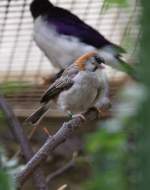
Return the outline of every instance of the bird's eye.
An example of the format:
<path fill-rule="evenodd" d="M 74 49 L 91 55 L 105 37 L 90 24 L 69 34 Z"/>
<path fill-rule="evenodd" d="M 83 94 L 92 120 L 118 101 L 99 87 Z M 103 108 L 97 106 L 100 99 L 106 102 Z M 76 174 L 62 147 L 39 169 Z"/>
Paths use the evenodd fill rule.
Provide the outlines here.
<path fill-rule="evenodd" d="M 104 59 L 98 56 L 96 56 L 94 57 L 96 62 L 99 64 L 104 63 Z"/>

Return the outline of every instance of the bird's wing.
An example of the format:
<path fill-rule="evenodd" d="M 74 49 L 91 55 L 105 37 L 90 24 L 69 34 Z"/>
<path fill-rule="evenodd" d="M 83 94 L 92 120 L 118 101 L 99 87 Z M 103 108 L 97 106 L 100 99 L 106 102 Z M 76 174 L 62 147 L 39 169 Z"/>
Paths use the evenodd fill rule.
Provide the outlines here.
<path fill-rule="evenodd" d="M 52 81 L 53 82 L 54 82 L 59 78 L 61 77 L 65 70 L 66 69 L 61 69 L 60 71 L 53 76 Z"/>
<path fill-rule="evenodd" d="M 62 8 L 56 7 L 53 11 L 49 12 L 47 18 L 46 18 L 48 22 L 50 27 L 53 25 L 58 33 L 61 34 L 69 36 L 77 37 L 81 41 L 89 45 L 91 45 L 97 48 L 100 48 L 109 45 L 115 45 L 110 42 L 102 35 L 97 31 L 95 29 L 88 25 L 84 22 L 78 17 L 67 10 Z"/>
<path fill-rule="evenodd" d="M 50 100 L 55 97 L 61 92 L 66 89 L 70 88 L 73 84 L 74 83 L 72 79 L 68 76 L 65 76 L 64 78 L 64 76 L 60 78 L 55 81 L 48 89 L 44 94 L 42 97 L 40 102 L 42 103 L 46 103 Z"/>

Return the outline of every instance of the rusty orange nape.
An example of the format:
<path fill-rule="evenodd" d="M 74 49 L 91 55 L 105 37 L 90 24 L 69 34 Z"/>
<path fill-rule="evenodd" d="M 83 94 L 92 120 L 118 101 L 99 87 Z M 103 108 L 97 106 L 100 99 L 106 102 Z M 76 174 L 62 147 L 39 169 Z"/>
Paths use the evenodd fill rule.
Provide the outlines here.
<path fill-rule="evenodd" d="M 89 52 L 83 55 L 77 59 L 74 63 L 74 65 L 79 66 L 77 67 L 81 70 L 84 70 L 85 68 L 85 62 L 91 57 L 97 54 L 95 51 L 91 51 L 93 52 Z"/>

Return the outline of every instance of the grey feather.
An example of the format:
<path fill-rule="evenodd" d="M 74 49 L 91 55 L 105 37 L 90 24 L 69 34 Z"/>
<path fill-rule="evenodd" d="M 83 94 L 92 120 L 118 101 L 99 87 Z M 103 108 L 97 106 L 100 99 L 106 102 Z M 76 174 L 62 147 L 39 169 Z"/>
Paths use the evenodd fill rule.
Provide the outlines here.
<path fill-rule="evenodd" d="M 55 81 L 48 89 L 44 94 L 42 97 L 40 102 L 42 103 L 46 103 L 50 100 L 55 97 L 61 92 L 62 92 L 62 90 L 70 88 L 73 84 L 74 83 L 73 80 L 72 80 L 67 76 L 62 78 L 61 78 Z"/>

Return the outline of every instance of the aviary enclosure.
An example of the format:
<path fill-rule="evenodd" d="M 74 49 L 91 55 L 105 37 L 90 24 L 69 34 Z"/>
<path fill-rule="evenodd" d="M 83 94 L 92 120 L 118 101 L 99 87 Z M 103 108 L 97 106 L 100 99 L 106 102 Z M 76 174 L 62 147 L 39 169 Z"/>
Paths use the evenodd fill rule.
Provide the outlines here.
<path fill-rule="evenodd" d="M 107 66 L 105 70 L 110 86 L 110 93 L 111 107 L 97 120 L 97 113 L 94 109 L 84 115 L 88 118 L 85 124 L 82 124 L 81 118 L 68 120 L 65 113 L 60 112 L 55 106 L 50 109 L 46 116 L 36 128 L 36 129 L 24 122 L 27 117 L 38 107 L 40 98 L 49 85 L 47 79 L 59 70 L 55 68 L 36 44 L 33 37 L 33 20 L 29 8 L 31 0 L 0 0 L 0 6 L 0 105 L 1 109 L 0 116 L 0 141 L 1 145 L 0 178 L 0 189 L 42 189 L 59 190 L 68 189 L 75 190 L 88 189 L 92 190 L 123 189 L 134 189 L 137 184 L 138 178 L 136 174 L 138 162 L 136 159 L 137 145 L 137 138 L 140 132 L 134 128 L 139 105 L 144 99 L 146 92 L 144 87 L 125 73 Z M 135 66 L 139 61 L 140 44 L 139 42 L 142 35 L 140 28 L 141 16 L 142 2 L 135 0 L 54 0 L 51 2 L 57 6 L 62 7 L 69 10 L 97 30 L 109 40 L 114 43 L 122 46 L 126 51 L 124 58 L 130 65 Z M 35 160 L 31 161 L 35 152 Z M 41 152 L 40 146 L 45 152 Z M 67 130 L 70 125 L 71 131 Z M 6 173 L 10 174 L 9 178 Z M 47 143 L 49 147 L 45 145 Z"/>

